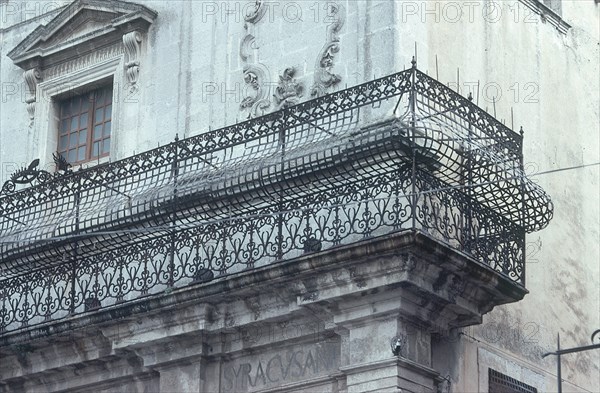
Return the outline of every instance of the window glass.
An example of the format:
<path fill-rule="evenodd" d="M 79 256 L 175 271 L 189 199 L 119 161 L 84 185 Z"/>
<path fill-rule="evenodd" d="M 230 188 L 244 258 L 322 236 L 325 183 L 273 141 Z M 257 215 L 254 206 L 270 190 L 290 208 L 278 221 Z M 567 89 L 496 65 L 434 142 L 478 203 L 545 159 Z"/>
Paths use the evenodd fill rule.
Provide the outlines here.
<path fill-rule="evenodd" d="M 82 163 L 90 160 L 109 155 L 110 151 L 111 122 L 112 114 L 112 87 L 106 87 L 65 99 L 59 102 L 60 119 L 58 129 L 59 136 L 58 141 L 58 152 L 72 164 Z"/>

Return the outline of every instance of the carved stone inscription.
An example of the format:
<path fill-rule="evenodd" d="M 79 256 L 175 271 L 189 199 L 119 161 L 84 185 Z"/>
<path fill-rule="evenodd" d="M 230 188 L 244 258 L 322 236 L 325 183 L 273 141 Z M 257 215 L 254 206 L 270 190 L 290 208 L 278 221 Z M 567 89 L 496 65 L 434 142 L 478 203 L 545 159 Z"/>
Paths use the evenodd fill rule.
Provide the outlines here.
<path fill-rule="evenodd" d="M 222 393 L 237 392 L 252 392 L 300 381 L 307 380 L 331 373 L 339 367 L 339 343 L 330 342 L 302 345 L 280 350 L 279 352 L 273 352 L 245 357 L 224 363 L 221 372 L 221 389 Z"/>

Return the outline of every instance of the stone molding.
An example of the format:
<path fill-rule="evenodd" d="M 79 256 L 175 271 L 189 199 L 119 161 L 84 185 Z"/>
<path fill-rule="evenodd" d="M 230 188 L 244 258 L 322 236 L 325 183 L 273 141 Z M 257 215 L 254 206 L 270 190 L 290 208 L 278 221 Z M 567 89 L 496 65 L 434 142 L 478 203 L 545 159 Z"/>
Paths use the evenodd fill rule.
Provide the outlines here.
<path fill-rule="evenodd" d="M 117 42 L 110 45 L 100 48 L 93 52 L 70 60 L 63 63 L 45 68 L 43 72 L 44 78 L 46 80 L 66 75 L 92 66 L 95 64 L 99 64 L 108 59 L 117 58 L 122 55 L 124 51 L 124 47 L 121 42 Z"/>

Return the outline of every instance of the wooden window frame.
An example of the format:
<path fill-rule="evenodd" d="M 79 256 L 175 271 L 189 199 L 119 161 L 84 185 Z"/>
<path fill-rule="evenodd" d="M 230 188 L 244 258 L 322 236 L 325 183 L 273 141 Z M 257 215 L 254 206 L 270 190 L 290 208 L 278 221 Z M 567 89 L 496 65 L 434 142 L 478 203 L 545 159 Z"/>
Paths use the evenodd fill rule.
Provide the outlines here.
<path fill-rule="evenodd" d="M 58 130 L 57 151 L 73 165 L 77 165 L 99 160 L 110 155 L 110 146 L 112 134 L 113 106 L 113 88 L 111 83 L 80 94 L 68 97 L 58 101 Z M 85 147 L 84 159 L 79 159 L 79 149 Z M 74 161 L 68 157 L 70 150 L 75 150 Z M 85 124 L 81 123 L 82 116 L 87 114 L 87 120 Z M 81 136 L 82 131 L 86 132 L 85 139 L 82 143 Z M 100 125 L 99 138 L 96 138 L 96 129 Z M 60 146 L 62 138 L 66 138 L 64 146 Z M 72 127 L 74 118 L 76 120 L 76 128 Z M 71 146 L 72 138 L 76 138 L 75 144 Z M 97 115 L 101 110 L 102 114 L 97 121 Z M 105 152 L 104 143 L 108 143 L 108 148 Z M 98 147 L 97 155 L 94 150 L 96 143 Z M 84 111 L 83 107 L 86 101 L 88 105 Z M 110 127 L 109 131 L 105 134 L 106 127 Z M 73 109 L 73 104 L 77 104 L 77 109 Z M 109 112 L 105 109 L 110 106 Z"/>

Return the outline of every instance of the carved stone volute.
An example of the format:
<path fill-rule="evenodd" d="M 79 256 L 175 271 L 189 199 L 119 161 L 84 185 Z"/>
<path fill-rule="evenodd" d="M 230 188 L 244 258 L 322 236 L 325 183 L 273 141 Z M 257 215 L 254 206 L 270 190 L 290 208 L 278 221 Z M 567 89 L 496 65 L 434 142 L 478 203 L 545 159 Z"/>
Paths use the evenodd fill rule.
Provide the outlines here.
<path fill-rule="evenodd" d="M 123 41 L 125 52 L 125 63 L 127 79 L 130 86 L 130 88 L 135 88 L 139 77 L 140 63 L 140 59 L 142 36 L 139 31 L 133 31 L 123 35 Z"/>
<path fill-rule="evenodd" d="M 27 89 L 25 101 L 27 105 L 27 110 L 29 115 L 30 123 L 30 127 L 33 123 L 35 112 L 36 92 L 37 88 L 37 84 L 42 80 L 42 76 L 41 72 L 39 68 L 33 68 L 24 72 L 23 76 L 27 86 Z"/>
<path fill-rule="evenodd" d="M 334 20 L 327 28 L 327 39 L 319 54 L 315 65 L 314 78 L 314 83 L 311 90 L 311 95 L 317 97 L 326 94 L 329 89 L 337 84 L 341 81 L 341 76 L 332 72 L 334 64 L 335 55 L 340 51 L 340 40 L 339 33 L 345 21 L 342 10 L 339 5 L 331 4 L 328 10 L 328 16 Z"/>

